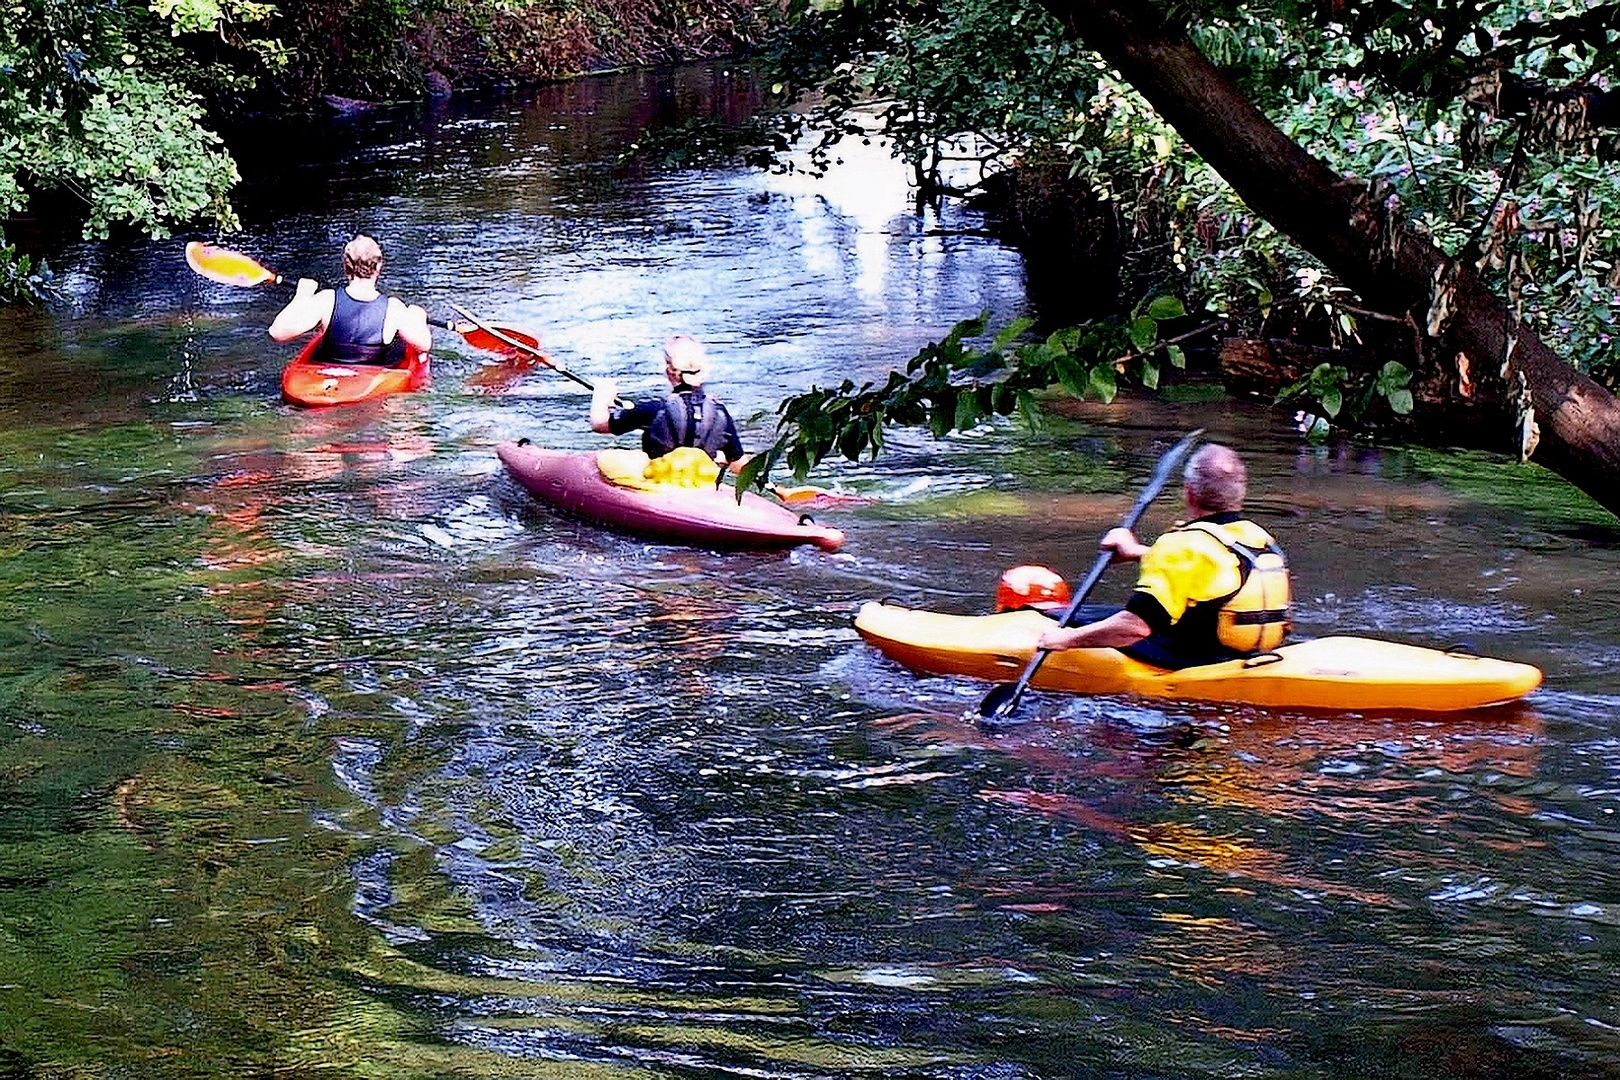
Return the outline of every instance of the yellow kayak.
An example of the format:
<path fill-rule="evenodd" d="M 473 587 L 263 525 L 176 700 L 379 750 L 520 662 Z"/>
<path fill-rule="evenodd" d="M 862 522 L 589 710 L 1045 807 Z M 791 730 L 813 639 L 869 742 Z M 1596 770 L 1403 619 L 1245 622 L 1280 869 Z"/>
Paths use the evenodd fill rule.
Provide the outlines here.
<path fill-rule="evenodd" d="M 1261 656 L 1173 671 L 1151 667 L 1112 649 L 1079 649 L 1051 653 L 1030 683 L 1034 689 L 1088 694 L 1127 694 L 1153 698 L 1337 711 L 1456 711 L 1502 704 L 1519 699 L 1541 685 L 1542 671 L 1531 665 L 1354 636 L 1332 636 L 1289 644 Z M 888 603 L 866 602 L 856 616 L 855 627 L 862 637 L 892 660 L 925 674 L 966 676 L 996 682 L 1016 681 L 1033 655 L 1040 634 L 1054 625 L 1050 618 L 1029 609 L 978 616 L 964 616 L 910 609 Z"/>

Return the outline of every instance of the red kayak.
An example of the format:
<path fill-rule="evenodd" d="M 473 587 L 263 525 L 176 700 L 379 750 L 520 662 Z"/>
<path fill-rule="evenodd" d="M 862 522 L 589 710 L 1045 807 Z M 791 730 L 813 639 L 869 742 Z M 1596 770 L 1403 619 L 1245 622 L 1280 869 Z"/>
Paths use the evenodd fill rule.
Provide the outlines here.
<path fill-rule="evenodd" d="M 496 451 L 512 476 L 535 497 L 567 514 L 628 533 L 662 541 L 729 550 L 782 550 L 809 543 L 829 552 L 840 550 L 845 538 L 842 531 L 824 526 L 752 492 L 744 492 L 739 505 L 734 488 L 671 487 L 660 490 L 635 489 L 612 483 L 603 476 L 594 452 L 573 452 L 539 447 L 525 441 L 501 443 Z"/>
<path fill-rule="evenodd" d="M 282 380 L 282 395 L 289 403 L 303 407 L 321 407 L 353 403 L 392 394 L 414 391 L 427 386 L 431 379 L 430 354 L 407 345 L 403 364 L 396 366 L 355 364 L 323 363 L 314 359 L 322 337 L 316 334 L 284 369 Z"/>

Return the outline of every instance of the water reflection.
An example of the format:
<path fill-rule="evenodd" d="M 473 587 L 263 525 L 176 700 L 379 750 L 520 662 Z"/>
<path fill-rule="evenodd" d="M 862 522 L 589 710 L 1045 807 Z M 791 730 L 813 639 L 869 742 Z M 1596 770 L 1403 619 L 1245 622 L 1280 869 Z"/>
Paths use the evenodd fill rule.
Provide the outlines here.
<path fill-rule="evenodd" d="M 1524 496 L 1516 465 L 1351 447 L 1302 448 L 1285 419 L 1244 403 L 1128 397 L 1059 409 L 1041 433 L 1008 426 L 945 440 L 897 431 L 884 458 L 818 475 L 876 499 L 823 512 L 852 537 L 847 554 L 723 555 L 620 538 L 552 515 L 500 474 L 491 445 L 521 435 L 590 446 L 580 388 L 542 369 L 486 373 L 484 359 L 447 342 L 430 392 L 332 413 L 294 413 L 275 402 L 280 356 L 262 337 L 275 296 L 199 283 L 168 244 L 68 252 L 82 310 L 0 313 L 18 369 L 0 372 L 4 570 L 0 580 L 0 930 L 0 1043 L 30 1068 L 253 1074 L 836 1076 L 1598 1076 L 1614 1072 L 1616 738 L 1614 528 Z M 851 193 L 737 171 L 619 174 L 617 153 L 657 116 L 751 108 L 753 90 L 718 70 L 580 81 L 524 100 L 461 102 L 422 121 L 381 116 L 307 132 L 248 195 L 246 248 L 284 270 L 327 267 L 351 228 L 382 226 L 395 288 L 530 328 L 584 372 L 652 383 L 651 350 L 670 327 L 707 337 L 741 416 L 813 381 L 880 373 L 964 315 L 1021 311 L 1020 263 L 962 215 L 896 217 L 905 193 L 873 181 Z M 983 611 L 1006 565 L 1083 566 L 1171 435 L 1198 425 L 1251 454 L 1257 514 L 1282 537 L 1296 568 L 1301 630 L 1451 640 L 1544 665 L 1548 684 L 1524 708 L 1445 718 L 1294 715 L 1031 694 L 1028 724 L 994 736 L 963 720 L 985 688 L 959 680 L 913 678 L 862 646 L 847 623 L 857 601 L 887 594 L 917 606 Z M 1121 598 L 1129 575 L 1113 574 L 1098 599 Z"/>

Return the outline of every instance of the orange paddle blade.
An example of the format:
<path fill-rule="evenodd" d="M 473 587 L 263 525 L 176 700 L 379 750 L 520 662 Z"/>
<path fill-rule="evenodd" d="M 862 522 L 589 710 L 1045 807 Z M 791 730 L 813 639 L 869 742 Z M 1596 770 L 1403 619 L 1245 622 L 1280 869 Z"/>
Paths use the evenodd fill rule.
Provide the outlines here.
<path fill-rule="evenodd" d="M 484 329 L 475 327 L 461 331 L 464 340 L 474 348 L 511 355 L 531 355 L 530 350 L 534 353 L 540 353 L 540 344 L 537 338 L 512 329 L 501 327 L 497 329 L 501 336 Z"/>
<path fill-rule="evenodd" d="M 192 270 L 203 277 L 224 284 L 242 287 L 255 286 L 262 283 L 279 281 L 280 277 L 247 256 L 235 251 L 194 241 L 187 244 L 185 250 L 186 261 Z"/>
<path fill-rule="evenodd" d="M 845 506 L 862 506 L 871 504 L 876 501 L 872 497 L 842 492 L 835 492 L 811 486 L 790 488 L 773 487 L 772 493 L 787 506 L 795 508 L 809 508 L 824 509 Z"/>

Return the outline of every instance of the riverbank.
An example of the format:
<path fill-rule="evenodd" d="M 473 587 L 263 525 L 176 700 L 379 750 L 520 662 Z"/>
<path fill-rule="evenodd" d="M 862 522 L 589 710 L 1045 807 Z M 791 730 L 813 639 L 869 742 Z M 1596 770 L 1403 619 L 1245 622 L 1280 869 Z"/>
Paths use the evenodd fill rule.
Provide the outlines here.
<path fill-rule="evenodd" d="M 291 53 L 287 66 L 272 78 L 277 98 L 290 107 L 322 102 L 341 111 L 360 109 L 378 101 L 447 96 L 458 91 L 498 89 L 537 84 L 611 69 L 717 58 L 733 54 L 761 40 L 768 18 L 751 0 L 561 0 L 517 5 L 478 0 L 431 3 L 426 0 L 370 0 L 352 8 L 284 5 L 276 30 Z"/>

